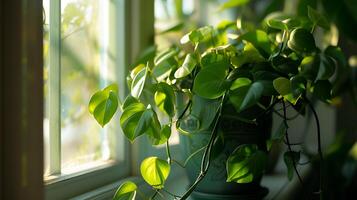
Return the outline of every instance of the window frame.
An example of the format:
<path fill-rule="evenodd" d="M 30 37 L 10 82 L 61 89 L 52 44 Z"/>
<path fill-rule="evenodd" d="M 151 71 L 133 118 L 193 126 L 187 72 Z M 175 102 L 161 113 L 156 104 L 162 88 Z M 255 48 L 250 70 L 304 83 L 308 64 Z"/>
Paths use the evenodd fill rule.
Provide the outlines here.
<path fill-rule="evenodd" d="M 55 87 L 50 90 L 50 117 L 50 171 L 51 177 L 45 181 L 45 199 L 64 199 L 71 198 L 96 189 L 129 176 L 131 173 L 131 151 L 129 147 L 129 143 L 125 139 L 118 125 L 116 129 L 117 141 L 117 146 L 122 148 L 116 148 L 114 157 L 115 161 L 109 161 L 97 167 L 67 175 L 60 175 L 61 161 L 61 156 L 60 115 L 60 67 L 61 63 L 60 54 L 60 30 L 61 8 L 61 0 L 50 0 L 50 35 L 49 39 L 50 43 L 49 68 L 50 85 Z M 127 16 L 127 12 L 130 1 L 125 0 L 110 1 L 110 26 L 110 31 L 112 34 L 108 37 L 115 42 L 110 42 L 110 48 L 115 48 L 116 52 L 115 68 L 118 79 L 117 83 L 121 92 L 119 97 L 123 98 L 126 92 L 125 86 L 126 86 L 125 76 L 122 75 L 127 74 L 128 58 L 129 54 L 126 52 L 130 46 L 128 42 L 128 34 L 127 27 L 129 23 Z M 118 117 L 114 116 L 113 121 L 118 121 Z M 57 52 L 52 50 L 57 48 Z M 121 154 L 118 154 L 119 150 Z"/>

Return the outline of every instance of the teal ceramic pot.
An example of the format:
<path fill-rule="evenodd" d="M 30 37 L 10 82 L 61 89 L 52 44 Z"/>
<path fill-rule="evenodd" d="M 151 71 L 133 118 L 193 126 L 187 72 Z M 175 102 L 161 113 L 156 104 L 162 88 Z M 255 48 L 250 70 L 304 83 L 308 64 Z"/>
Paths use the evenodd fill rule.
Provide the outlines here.
<path fill-rule="evenodd" d="M 218 133 L 219 136 L 214 145 L 212 156 L 212 161 L 209 169 L 204 179 L 200 182 L 191 196 L 195 200 L 209 200 L 242 199 L 246 200 L 255 199 L 261 199 L 266 195 L 268 191 L 260 186 L 260 178 L 254 182 L 246 184 L 230 183 L 226 183 L 226 161 L 229 155 L 241 144 L 257 144 L 261 150 L 266 151 L 266 141 L 270 136 L 271 131 L 272 117 L 271 113 L 264 115 L 257 120 L 257 125 L 245 123 L 235 118 L 238 114 L 233 107 L 229 105 L 225 105 L 223 110 L 221 119 L 219 124 Z M 206 145 L 207 145 L 211 133 L 210 128 L 185 135 L 180 135 L 180 143 L 185 157 L 189 156 Z M 194 182 L 200 171 L 200 167 L 203 151 L 193 156 L 187 164 L 186 169 L 190 184 Z M 201 112 L 196 112 L 211 119 L 209 110 L 213 103 L 206 100 L 207 105 L 202 107 Z M 240 113 L 240 117 L 248 117 L 262 111 L 258 108 L 253 108 L 244 113 Z M 197 126 L 194 122 L 190 125 Z M 195 115 L 194 109 L 192 114 Z"/>

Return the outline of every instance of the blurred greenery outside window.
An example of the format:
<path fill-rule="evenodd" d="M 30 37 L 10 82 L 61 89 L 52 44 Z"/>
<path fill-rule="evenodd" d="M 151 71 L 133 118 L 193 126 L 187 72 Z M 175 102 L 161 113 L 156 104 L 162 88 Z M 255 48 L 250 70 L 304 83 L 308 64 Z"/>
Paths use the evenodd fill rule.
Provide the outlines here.
<path fill-rule="evenodd" d="M 113 3 L 109 0 L 43 0 L 44 28 L 44 110 L 44 175 L 46 180 L 52 176 L 59 176 L 71 174 L 94 168 L 112 162 L 116 162 L 124 150 L 117 147 L 120 139 L 116 133 L 118 128 L 114 121 L 107 127 L 103 129 L 98 123 L 91 118 L 87 108 L 88 102 L 92 93 L 97 90 L 115 82 L 124 77 L 118 73 L 118 65 L 116 61 L 117 54 L 114 47 L 116 37 L 113 33 L 110 18 L 110 7 Z"/>

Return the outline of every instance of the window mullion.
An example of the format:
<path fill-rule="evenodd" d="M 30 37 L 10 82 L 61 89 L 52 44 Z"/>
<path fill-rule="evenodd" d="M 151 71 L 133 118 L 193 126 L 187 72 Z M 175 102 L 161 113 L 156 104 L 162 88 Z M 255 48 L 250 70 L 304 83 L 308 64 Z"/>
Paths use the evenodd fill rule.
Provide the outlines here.
<path fill-rule="evenodd" d="M 60 65 L 61 63 L 61 52 L 60 48 L 61 44 L 61 0 L 50 0 L 50 16 L 49 39 L 50 48 L 49 51 L 49 112 L 50 126 L 49 137 L 50 139 L 49 144 L 50 169 L 49 171 L 51 175 L 57 174 L 61 173 L 61 122 L 60 110 L 61 104 L 60 100 L 61 96 L 61 69 Z"/>

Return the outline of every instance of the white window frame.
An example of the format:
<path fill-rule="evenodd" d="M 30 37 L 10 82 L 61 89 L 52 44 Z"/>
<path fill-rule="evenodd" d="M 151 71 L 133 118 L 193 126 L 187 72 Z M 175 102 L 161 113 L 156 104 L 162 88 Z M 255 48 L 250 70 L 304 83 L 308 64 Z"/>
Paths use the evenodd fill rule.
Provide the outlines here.
<path fill-rule="evenodd" d="M 59 49 L 61 48 L 60 43 L 61 37 L 60 33 L 61 5 L 61 0 L 50 0 L 50 20 L 49 39 L 50 43 L 49 60 L 49 79 L 50 83 L 49 98 L 50 110 L 49 114 L 50 122 L 50 146 L 49 150 L 50 158 L 50 172 L 51 178 L 45 181 L 45 199 L 68 199 L 96 189 L 129 176 L 131 172 L 132 165 L 129 144 L 125 139 L 119 127 L 116 129 L 117 143 L 117 147 L 114 154 L 113 162 L 107 162 L 100 166 L 68 175 L 61 175 L 61 153 L 60 100 L 60 85 L 61 81 L 60 76 L 60 70 L 61 62 Z M 128 44 L 126 27 L 128 24 L 127 17 L 128 0 L 115 0 L 110 2 L 110 26 L 110 41 L 110 48 L 114 48 L 116 53 L 115 66 L 118 79 L 117 83 L 121 92 L 120 96 L 123 98 L 126 91 L 125 88 L 126 84 L 125 77 L 127 73 L 128 59 Z M 118 117 L 112 119 L 118 122 Z"/>

